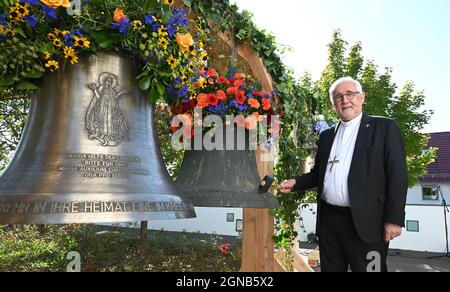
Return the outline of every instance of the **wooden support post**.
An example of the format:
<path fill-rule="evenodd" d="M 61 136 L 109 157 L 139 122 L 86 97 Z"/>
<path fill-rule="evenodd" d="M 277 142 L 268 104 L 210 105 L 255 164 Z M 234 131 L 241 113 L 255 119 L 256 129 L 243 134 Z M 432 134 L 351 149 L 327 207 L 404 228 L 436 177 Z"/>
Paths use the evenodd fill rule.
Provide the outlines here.
<path fill-rule="evenodd" d="M 141 248 L 145 248 L 147 246 L 148 240 L 148 221 L 141 221 L 140 232 L 140 242 Z"/>

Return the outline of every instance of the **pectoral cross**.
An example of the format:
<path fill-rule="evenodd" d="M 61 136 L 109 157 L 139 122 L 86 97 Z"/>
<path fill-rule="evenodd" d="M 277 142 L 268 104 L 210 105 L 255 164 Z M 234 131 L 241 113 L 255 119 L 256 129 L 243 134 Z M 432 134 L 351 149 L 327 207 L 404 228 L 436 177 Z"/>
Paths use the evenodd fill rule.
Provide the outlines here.
<path fill-rule="evenodd" d="M 328 162 L 330 163 L 327 164 L 332 164 L 330 170 L 330 172 L 332 172 L 334 165 L 340 162 L 340 161 L 336 159 L 338 157 L 336 156 L 335 155 L 334 160 Z"/>

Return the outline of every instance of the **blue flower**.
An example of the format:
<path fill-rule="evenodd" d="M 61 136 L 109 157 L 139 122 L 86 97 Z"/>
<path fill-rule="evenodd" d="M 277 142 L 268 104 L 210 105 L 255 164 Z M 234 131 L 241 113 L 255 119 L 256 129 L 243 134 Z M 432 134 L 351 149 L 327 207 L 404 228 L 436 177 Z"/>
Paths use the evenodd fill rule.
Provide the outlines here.
<path fill-rule="evenodd" d="M 188 86 L 184 85 L 184 87 L 183 85 L 178 94 L 179 99 L 180 98 L 183 98 L 184 97 L 188 94 L 189 90 Z"/>
<path fill-rule="evenodd" d="M 6 13 L 2 13 L 4 14 L 0 14 L 0 25 L 6 26 L 6 17 L 7 17 Z"/>
<path fill-rule="evenodd" d="M 114 29 L 118 29 L 121 34 L 128 34 L 128 31 L 130 27 L 130 19 L 126 17 L 121 19 L 119 24 L 115 23 L 112 24 L 112 26 Z"/>
<path fill-rule="evenodd" d="M 46 6 L 42 6 L 42 9 L 45 15 L 49 17 L 51 19 L 56 19 L 57 17 L 56 10 L 54 8 Z"/>
<path fill-rule="evenodd" d="M 239 111 L 242 112 L 247 111 L 249 107 L 248 105 L 239 105 L 238 108 Z"/>
<path fill-rule="evenodd" d="M 209 109 L 210 112 L 217 113 L 221 115 L 223 117 L 225 114 L 227 110 L 227 108 L 226 104 L 221 101 L 217 106 L 210 106 Z"/>
<path fill-rule="evenodd" d="M 20 0 L 20 3 L 28 3 L 30 5 L 35 5 L 39 4 L 39 0 Z"/>
<path fill-rule="evenodd" d="M 36 15 L 28 15 L 24 17 L 25 19 L 26 20 L 27 20 L 29 25 L 34 29 L 36 26 L 38 22 L 38 19 Z"/>
<path fill-rule="evenodd" d="M 148 15 L 146 15 L 145 18 L 145 24 L 153 24 L 155 20 L 154 21 L 154 17 L 150 14 Z"/>
<path fill-rule="evenodd" d="M 167 92 L 169 96 L 174 96 L 178 94 L 178 93 L 177 89 L 173 86 L 172 85 L 166 88 L 166 92 Z"/>

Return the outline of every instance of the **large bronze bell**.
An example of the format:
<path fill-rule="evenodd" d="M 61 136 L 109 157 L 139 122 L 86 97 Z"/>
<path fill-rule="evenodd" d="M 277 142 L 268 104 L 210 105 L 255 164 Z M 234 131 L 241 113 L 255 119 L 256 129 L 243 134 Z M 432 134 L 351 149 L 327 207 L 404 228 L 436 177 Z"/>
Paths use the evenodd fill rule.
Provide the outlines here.
<path fill-rule="evenodd" d="M 152 108 L 147 102 L 145 94 L 136 87 L 136 64 L 121 55 L 114 53 L 81 56 L 79 64 L 67 66 L 62 70 L 46 75 L 40 90 L 33 98 L 28 120 L 20 143 L 14 157 L 0 178 L 0 224 L 57 224 L 136 221 L 162 219 L 181 219 L 195 217 L 195 212 L 191 204 L 179 196 L 162 160 L 155 129 Z"/>
<path fill-rule="evenodd" d="M 226 127 L 221 131 L 217 132 L 213 137 L 218 137 L 222 134 L 223 150 L 216 149 L 209 151 L 202 145 L 202 150 L 187 150 L 181 167 L 181 171 L 175 183 L 179 191 L 190 199 L 194 206 L 199 207 L 224 207 L 273 209 L 280 207 L 277 199 L 270 193 L 259 193 L 259 188 L 261 181 L 257 171 L 256 157 L 255 152 L 252 148 L 249 132 L 245 131 L 244 139 L 241 138 L 239 132 L 236 127 Z M 191 149 L 195 149 L 193 144 Z M 233 137 L 232 141 L 228 140 Z"/>

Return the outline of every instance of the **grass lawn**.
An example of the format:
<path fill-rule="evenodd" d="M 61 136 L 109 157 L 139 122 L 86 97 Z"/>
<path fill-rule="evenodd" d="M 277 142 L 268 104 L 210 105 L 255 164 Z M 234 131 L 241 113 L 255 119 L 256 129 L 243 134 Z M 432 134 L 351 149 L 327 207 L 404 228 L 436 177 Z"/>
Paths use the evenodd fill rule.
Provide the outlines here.
<path fill-rule="evenodd" d="M 241 264 L 240 244 L 232 244 L 229 250 L 224 249 L 224 239 L 219 236 L 211 237 L 205 240 L 200 240 L 194 235 L 186 233 L 180 234 L 175 237 L 168 232 L 158 231 L 149 231 L 149 239 L 147 244 L 141 246 L 139 239 L 139 229 L 112 227 L 107 228 L 93 225 L 69 225 L 53 226 L 47 225 L 41 230 L 36 226 L 0 226 L 0 272 L 17 271 L 31 272 L 66 271 L 69 260 L 67 260 L 67 254 L 72 251 L 79 252 L 81 259 L 81 272 L 88 272 L 100 271 L 105 272 L 114 272 L 123 271 L 127 272 L 152 271 L 159 272 L 163 271 L 174 272 L 238 272 Z"/>

